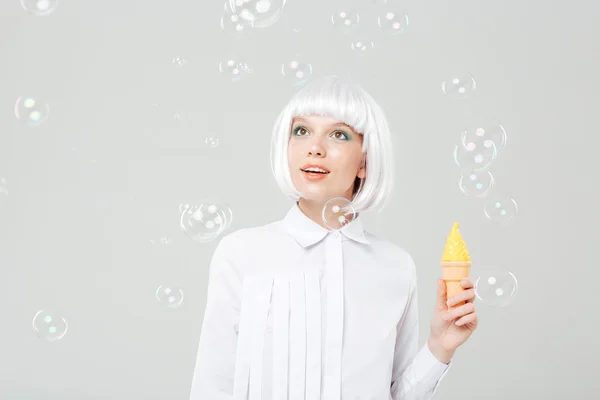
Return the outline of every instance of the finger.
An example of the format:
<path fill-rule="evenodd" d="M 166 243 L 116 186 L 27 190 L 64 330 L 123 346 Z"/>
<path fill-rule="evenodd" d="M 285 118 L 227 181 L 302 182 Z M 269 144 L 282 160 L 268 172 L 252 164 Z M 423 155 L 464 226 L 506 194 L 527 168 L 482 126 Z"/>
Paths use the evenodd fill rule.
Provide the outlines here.
<path fill-rule="evenodd" d="M 473 280 L 472 282 L 471 278 L 467 277 L 468 278 L 463 278 L 461 281 L 461 286 L 465 289 L 469 289 L 473 287 L 474 287 Z"/>
<path fill-rule="evenodd" d="M 455 309 L 446 312 L 446 314 L 442 317 L 447 321 L 448 321 L 456 319 L 468 314 L 472 313 L 475 311 L 474 304 L 472 303 L 466 303 L 466 304 Z"/>
<path fill-rule="evenodd" d="M 438 279 L 437 298 L 437 306 L 436 308 L 440 310 L 446 309 L 447 293 L 445 281 L 442 279 Z"/>
<path fill-rule="evenodd" d="M 462 317 L 455 322 L 455 325 L 460 326 L 462 326 L 468 323 L 476 323 L 478 318 L 476 313 L 474 312 L 469 314 Z"/>
<path fill-rule="evenodd" d="M 454 305 L 458 304 L 463 301 L 469 302 L 473 302 L 474 299 L 476 295 L 474 289 L 470 289 L 462 292 L 451 298 L 447 301 L 447 305 L 450 307 Z"/>

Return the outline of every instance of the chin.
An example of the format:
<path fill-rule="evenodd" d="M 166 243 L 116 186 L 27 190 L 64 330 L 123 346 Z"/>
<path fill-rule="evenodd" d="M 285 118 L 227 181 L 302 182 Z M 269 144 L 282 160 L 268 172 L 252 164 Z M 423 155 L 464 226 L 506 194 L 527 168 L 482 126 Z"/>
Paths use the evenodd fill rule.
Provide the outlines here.
<path fill-rule="evenodd" d="M 332 187 L 334 182 L 327 183 L 323 182 L 308 183 L 302 180 L 300 182 L 293 180 L 294 185 L 301 194 L 301 198 L 307 201 L 319 203 L 325 203 L 330 200 L 337 197 L 345 197 L 346 190 L 339 188 Z"/>
<path fill-rule="evenodd" d="M 321 191 L 300 190 L 303 199 L 311 202 L 324 203 L 335 197 L 341 197 L 338 195 Z"/>

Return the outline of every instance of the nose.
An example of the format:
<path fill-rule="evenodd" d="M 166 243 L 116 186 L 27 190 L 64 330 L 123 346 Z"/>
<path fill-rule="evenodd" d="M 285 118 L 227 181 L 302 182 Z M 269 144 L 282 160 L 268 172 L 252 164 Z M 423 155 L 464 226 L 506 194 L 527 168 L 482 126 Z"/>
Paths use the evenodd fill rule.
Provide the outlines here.
<path fill-rule="evenodd" d="M 315 136 L 311 142 L 309 146 L 308 156 L 319 157 L 323 157 L 325 154 L 325 149 L 322 142 L 320 137 Z"/>

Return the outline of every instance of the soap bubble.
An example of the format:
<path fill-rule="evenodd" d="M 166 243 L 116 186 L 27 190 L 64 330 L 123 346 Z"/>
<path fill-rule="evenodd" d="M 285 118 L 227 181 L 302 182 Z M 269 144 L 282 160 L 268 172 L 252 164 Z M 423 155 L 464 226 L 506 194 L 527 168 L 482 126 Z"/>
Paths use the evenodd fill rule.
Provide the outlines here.
<path fill-rule="evenodd" d="M 490 220 L 499 223 L 507 223 L 511 221 L 516 217 L 518 209 L 515 199 L 507 195 L 499 193 L 491 193 L 486 199 L 484 205 L 484 215 Z"/>
<path fill-rule="evenodd" d="M 44 310 L 40 310 L 35 315 L 32 322 L 34 333 L 41 339 L 49 341 L 56 341 L 62 339 L 68 330 L 68 322 L 61 314 L 54 311 Z"/>
<path fill-rule="evenodd" d="M 506 131 L 502 125 L 497 123 L 491 123 L 484 125 L 479 125 L 473 128 L 465 130 L 462 135 L 462 142 L 465 147 L 471 146 L 471 142 L 477 146 L 485 146 L 490 147 L 492 143 L 497 152 L 505 146 L 507 139 Z"/>
<path fill-rule="evenodd" d="M 470 197 L 482 198 L 488 195 L 488 194 L 495 184 L 494 176 L 488 171 L 471 171 L 467 172 L 465 171 L 460 176 L 458 184 L 461 191 L 465 196 Z"/>
<path fill-rule="evenodd" d="M 490 167 L 493 162 L 497 157 L 497 151 L 495 145 L 491 142 L 479 142 L 481 143 L 470 142 L 465 145 L 461 142 L 455 146 L 454 153 L 454 159 L 456 164 L 463 171 L 482 171 Z"/>
<path fill-rule="evenodd" d="M 221 30 L 234 39 L 243 39 L 248 37 L 252 35 L 253 22 L 249 20 L 242 17 L 239 12 L 233 11 L 228 7 L 227 2 L 220 21 Z"/>
<path fill-rule="evenodd" d="M 312 77 L 313 71 L 312 65 L 308 62 L 300 55 L 295 55 L 281 65 L 281 71 L 282 75 L 287 82 L 294 86 L 299 86 L 305 84 Z"/>
<path fill-rule="evenodd" d="M 256 28 L 266 28 L 278 21 L 281 16 L 287 0 L 229 0 L 226 4 L 230 10 L 240 16 L 245 21 L 249 22 Z"/>
<path fill-rule="evenodd" d="M 508 305 L 514 300 L 518 287 L 517 277 L 509 270 L 495 267 L 485 268 L 485 272 L 478 277 L 475 282 L 475 291 L 477 298 L 481 300 L 486 305 L 494 307 L 503 307 Z"/>
<path fill-rule="evenodd" d="M 177 67 L 183 67 L 187 64 L 187 60 L 186 59 L 182 57 L 177 56 L 173 58 L 172 63 Z"/>
<path fill-rule="evenodd" d="M 181 204 L 180 209 L 181 215 L 180 226 L 183 232 L 192 240 L 201 243 L 208 243 L 216 238 L 230 226 L 233 217 L 232 212 L 227 204 L 218 202 L 205 202 L 198 205 Z"/>
<path fill-rule="evenodd" d="M 184 298 L 184 293 L 181 288 L 168 285 L 160 285 L 156 291 L 156 297 L 160 304 L 169 308 L 175 308 L 179 307 L 182 303 Z"/>
<path fill-rule="evenodd" d="M 345 9 L 343 10 L 339 10 L 331 15 L 331 21 L 335 29 L 340 32 L 345 34 L 350 33 L 355 31 L 358 26 L 360 20 L 360 16 L 355 10 L 349 9 Z"/>
<path fill-rule="evenodd" d="M 236 56 L 232 56 L 225 59 L 219 63 L 219 70 L 221 74 L 224 78 L 233 82 L 238 82 L 246 77 L 250 72 L 251 74 L 251 69 L 245 61 Z"/>
<path fill-rule="evenodd" d="M 403 33 L 406 29 L 409 23 L 408 15 L 393 7 L 389 7 L 382 8 L 382 10 L 377 18 L 377 22 L 382 32 L 387 35 L 399 35 Z"/>
<path fill-rule="evenodd" d="M 59 0 L 20 0 L 21 5 L 25 11 L 29 13 L 36 16 L 46 16 L 52 13 L 57 8 Z"/>
<path fill-rule="evenodd" d="M 442 83 L 442 90 L 444 94 L 448 96 L 453 98 L 464 99 L 468 97 L 475 91 L 476 87 L 476 83 L 475 79 L 471 76 L 467 74 L 462 76 L 458 75 L 454 76 L 447 80 Z"/>
<path fill-rule="evenodd" d="M 216 148 L 219 144 L 219 138 L 215 136 L 205 137 L 205 143 L 207 147 L 212 148 Z"/>
<path fill-rule="evenodd" d="M 363 56 L 371 54 L 375 47 L 374 42 L 368 38 L 361 37 L 356 39 L 351 42 L 351 48 L 354 54 L 358 55 Z"/>
<path fill-rule="evenodd" d="M 327 228 L 333 230 L 337 230 L 342 228 L 354 220 L 356 216 L 356 212 L 348 199 L 341 197 L 337 197 L 329 200 L 324 205 L 322 213 L 322 219 Z"/>
<path fill-rule="evenodd" d="M 16 116 L 19 121 L 27 126 L 36 127 L 44 123 L 49 117 L 50 108 L 48 104 L 40 98 L 33 96 L 21 96 L 16 100 L 14 111 Z"/>

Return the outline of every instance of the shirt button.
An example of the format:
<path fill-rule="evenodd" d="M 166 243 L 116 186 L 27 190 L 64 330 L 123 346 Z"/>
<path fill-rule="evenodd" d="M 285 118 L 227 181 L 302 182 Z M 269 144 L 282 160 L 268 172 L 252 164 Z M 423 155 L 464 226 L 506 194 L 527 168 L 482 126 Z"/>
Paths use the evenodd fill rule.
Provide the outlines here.
<path fill-rule="evenodd" d="M 238 335 L 239 332 L 239 328 L 237 324 L 236 323 L 233 327 L 233 329 L 236 335 Z"/>

